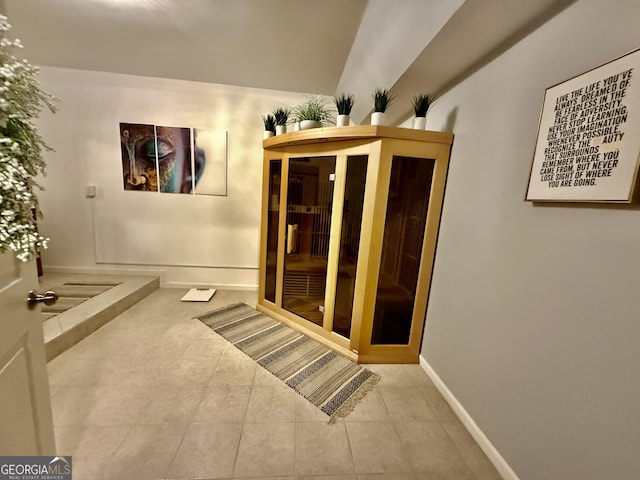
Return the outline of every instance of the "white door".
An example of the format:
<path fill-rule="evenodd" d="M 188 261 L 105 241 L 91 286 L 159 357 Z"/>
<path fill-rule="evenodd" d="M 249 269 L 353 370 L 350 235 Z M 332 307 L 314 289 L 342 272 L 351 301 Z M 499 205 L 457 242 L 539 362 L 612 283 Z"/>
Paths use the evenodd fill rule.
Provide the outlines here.
<path fill-rule="evenodd" d="M 55 455 L 55 445 L 41 317 L 37 309 L 29 311 L 26 299 L 30 290 L 37 290 L 38 284 L 35 264 L 20 262 L 11 253 L 0 254 L 0 455 Z"/>

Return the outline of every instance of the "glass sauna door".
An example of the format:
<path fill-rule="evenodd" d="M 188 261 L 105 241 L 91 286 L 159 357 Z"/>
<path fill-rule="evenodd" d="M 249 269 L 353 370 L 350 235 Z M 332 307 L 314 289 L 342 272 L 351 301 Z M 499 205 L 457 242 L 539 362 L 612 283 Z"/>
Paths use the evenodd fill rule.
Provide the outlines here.
<path fill-rule="evenodd" d="M 397 156 L 393 156 L 382 247 L 382 253 L 376 297 L 371 343 L 387 345 L 393 344 L 406 345 L 409 341 L 412 324 L 416 294 L 431 187 L 434 170 L 435 160 Z"/>
<path fill-rule="evenodd" d="M 269 161 L 268 197 L 267 214 L 266 263 L 264 283 L 265 287 L 265 291 L 264 295 L 265 299 L 273 303 L 276 303 L 277 262 L 278 240 L 280 192 L 282 161 L 278 159 Z"/>
<path fill-rule="evenodd" d="M 367 166 L 368 159 L 367 155 L 348 156 L 347 159 L 341 224 L 339 258 L 337 272 L 334 313 L 333 318 L 333 332 L 350 339 L 355 286 L 356 271 L 360 241 L 364 200 Z"/>
<path fill-rule="evenodd" d="M 318 325 L 323 326 L 325 294 L 333 197 L 336 160 L 336 156 L 319 157 L 289 158 L 288 181 L 282 307 L 287 310 Z"/>

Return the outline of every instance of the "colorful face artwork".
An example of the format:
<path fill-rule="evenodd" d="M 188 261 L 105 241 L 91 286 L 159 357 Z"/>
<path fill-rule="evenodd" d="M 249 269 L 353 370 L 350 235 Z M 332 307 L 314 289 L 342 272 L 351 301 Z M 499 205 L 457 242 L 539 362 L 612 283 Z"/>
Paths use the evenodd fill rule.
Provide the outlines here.
<path fill-rule="evenodd" d="M 213 195 L 226 195 L 226 131 L 209 131 L 189 128 L 160 126 L 141 124 L 120 123 L 123 184 L 125 190 L 157 191 L 167 193 L 193 193 Z M 192 157 L 192 134 L 194 142 L 194 154 Z"/>
<path fill-rule="evenodd" d="M 130 124 L 124 124 L 120 123 L 120 131 L 123 180 L 125 190 L 158 191 L 156 151 L 156 145 L 155 134 L 153 125 Z"/>
<path fill-rule="evenodd" d="M 159 186 L 161 192 L 180 193 L 191 193 L 193 178 L 191 166 L 191 137 L 189 128 L 168 127 L 156 126 L 157 155 L 159 174 Z"/>

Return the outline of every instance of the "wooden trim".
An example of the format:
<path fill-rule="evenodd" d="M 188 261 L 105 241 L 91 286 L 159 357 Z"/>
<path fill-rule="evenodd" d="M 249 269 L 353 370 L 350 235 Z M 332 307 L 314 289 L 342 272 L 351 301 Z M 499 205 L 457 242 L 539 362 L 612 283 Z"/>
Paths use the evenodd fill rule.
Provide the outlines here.
<path fill-rule="evenodd" d="M 354 287 L 354 293 L 352 319 L 360 319 L 360 321 L 352 321 L 350 350 L 359 354 L 362 338 L 363 324 L 366 318 L 365 307 L 369 285 L 369 273 L 372 267 L 371 262 L 372 235 L 373 225 L 376 218 L 376 197 L 379 190 L 378 185 L 380 162 L 381 142 L 372 144 L 368 155 L 362 218 L 358 258 L 356 269 L 356 277 Z"/>
<path fill-rule="evenodd" d="M 376 238 L 376 249 L 369 254 L 372 258 L 372 271 L 376 273 L 375 278 L 368 278 L 368 302 L 363 313 L 360 357 L 363 362 L 377 361 L 386 358 L 389 362 L 393 358 L 401 358 L 412 363 L 417 363 L 425 320 L 437 239 L 448 166 L 450 146 L 441 144 L 428 144 L 420 142 L 407 142 L 392 139 L 385 142 L 380 157 L 384 164 L 384 172 L 380 172 L 377 185 L 385 193 L 377 195 L 376 216 L 381 224 L 379 228 L 372 229 L 372 238 Z M 434 160 L 434 169 L 432 179 L 419 268 L 417 285 L 414 301 L 414 307 L 408 344 L 404 345 L 370 344 L 375 310 L 375 295 L 370 292 L 376 292 L 381 259 L 390 177 L 393 159 L 397 156 L 430 159 Z"/>
<path fill-rule="evenodd" d="M 266 268 L 267 246 L 268 203 L 268 195 L 269 187 L 268 183 L 269 171 L 269 162 L 267 153 L 265 151 L 263 161 L 262 187 L 261 206 L 261 222 L 260 243 L 259 262 L 258 301 L 265 298 L 265 282 Z"/>
<path fill-rule="evenodd" d="M 348 343 L 345 338 L 332 332 L 328 332 L 321 327 L 311 322 L 307 324 L 301 324 L 299 317 L 292 313 L 276 306 L 275 308 L 268 304 L 257 304 L 256 309 L 261 312 L 297 331 L 306 335 L 333 350 L 358 363 L 358 356 L 349 350 Z"/>
<path fill-rule="evenodd" d="M 350 140 L 372 140 L 380 138 L 390 138 L 425 142 L 451 144 L 454 138 L 452 133 L 383 126 L 361 125 L 359 126 L 335 127 L 317 128 L 287 133 L 268 138 L 263 141 L 263 148 L 268 150 L 277 147 L 282 147 L 314 143 L 331 142 Z"/>
<path fill-rule="evenodd" d="M 286 244 L 285 239 L 286 235 L 288 184 L 289 160 L 288 156 L 282 155 L 280 202 L 280 211 L 278 231 L 278 250 L 276 276 L 276 305 L 282 305 L 284 277 L 284 266 L 286 250 Z"/>
<path fill-rule="evenodd" d="M 360 138 L 343 140 L 338 142 L 325 142 L 318 144 L 310 144 L 306 143 L 302 144 L 278 146 L 273 147 L 267 150 L 271 155 L 286 155 L 293 158 L 304 157 L 317 157 L 343 155 L 349 156 L 356 155 L 367 155 L 371 144 L 376 142 L 377 138 Z M 288 135 L 283 134 L 277 137 Z"/>
<path fill-rule="evenodd" d="M 446 181 L 448 171 L 449 153 L 450 147 L 440 146 L 440 152 L 435 155 L 435 162 L 424 234 L 415 304 L 409 343 L 412 347 L 418 353 L 423 333 L 427 309 L 438 236 Z"/>
<path fill-rule="evenodd" d="M 365 364 L 415 364 L 419 363 L 417 354 L 401 352 L 392 354 L 386 353 L 362 354 L 358 356 L 358 363 Z"/>
<path fill-rule="evenodd" d="M 363 283 L 361 329 L 359 341 L 359 355 L 366 355 L 372 353 L 371 338 L 381 260 L 385 221 L 392 162 L 391 151 L 386 143 L 380 141 L 379 152 L 377 159 L 378 166 L 375 182 L 375 190 L 371 193 L 374 197 L 370 204 L 371 211 L 366 212 L 371 218 L 369 234 L 368 251 L 362 252 L 367 260 L 366 279 Z"/>
<path fill-rule="evenodd" d="M 334 317 L 340 247 L 342 224 L 342 214 L 344 202 L 344 194 L 346 175 L 346 155 L 337 155 L 336 160 L 332 207 L 331 223 L 329 233 L 329 245 L 327 269 L 326 273 L 325 296 L 323 326 L 329 332 L 333 332 L 333 321 Z"/>

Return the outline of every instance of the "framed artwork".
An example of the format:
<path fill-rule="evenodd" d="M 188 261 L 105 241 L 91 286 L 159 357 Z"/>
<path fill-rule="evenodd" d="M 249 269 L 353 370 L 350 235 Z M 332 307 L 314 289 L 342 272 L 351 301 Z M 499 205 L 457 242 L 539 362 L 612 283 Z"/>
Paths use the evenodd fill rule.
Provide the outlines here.
<path fill-rule="evenodd" d="M 227 130 L 208 130 L 185 127 L 162 126 L 147 124 L 120 123 L 120 138 L 123 186 L 125 190 L 149 191 L 167 193 L 176 193 L 227 196 Z"/>
<path fill-rule="evenodd" d="M 227 130 L 209 130 L 193 128 L 194 150 L 193 156 L 195 177 L 194 180 L 194 194 L 209 195 L 227 196 Z"/>
<path fill-rule="evenodd" d="M 140 124 L 120 123 L 120 137 L 123 183 L 124 190 L 158 191 L 158 180 L 154 125 Z"/>
<path fill-rule="evenodd" d="M 159 183 L 159 191 L 165 193 L 192 193 L 193 187 L 193 179 L 191 153 L 191 129 L 183 127 L 156 126 L 156 148 L 157 164 Z"/>
<path fill-rule="evenodd" d="M 551 87 L 546 90 L 542 108 L 526 199 L 535 202 L 583 202 L 628 203 L 634 202 L 640 150 L 640 49 Z"/>

